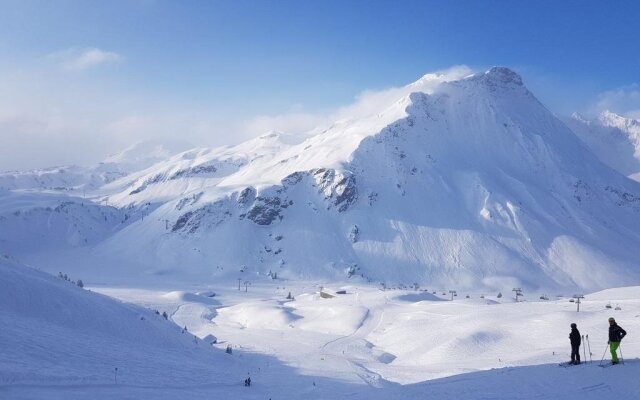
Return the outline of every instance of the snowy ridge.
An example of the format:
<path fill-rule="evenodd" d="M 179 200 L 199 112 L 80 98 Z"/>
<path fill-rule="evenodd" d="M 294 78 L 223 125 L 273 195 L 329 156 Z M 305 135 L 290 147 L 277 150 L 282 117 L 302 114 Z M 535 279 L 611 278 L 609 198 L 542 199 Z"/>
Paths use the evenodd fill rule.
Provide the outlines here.
<path fill-rule="evenodd" d="M 122 151 L 118 153 L 110 155 L 103 160 L 102 164 L 115 164 L 121 169 L 126 172 L 131 172 L 138 171 L 156 163 L 162 161 L 175 154 L 191 147 L 188 143 L 185 143 L 175 140 L 171 142 L 167 141 L 162 142 L 154 140 L 148 140 L 135 143 Z"/>
<path fill-rule="evenodd" d="M 42 190 L 62 192 L 70 192 L 76 194 L 95 189 L 124 175 L 124 174 L 117 166 L 108 164 L 101 164 L 95 167 L 65 166 L 45 169 L 20 172 L 17 171 L 0 173 L 0 187 L 11 189 L 21 189 Z"/>
<path fill-rule="evenodd" d="M 92 166 L 78 166 L 74 165 L 24 171 L 9 171 L 0 173 L 0 188 L 27 190 L 34 190 L 66 193 L 77 196 L 86 195 L 132 172 L 146 168 L 172 155 L 185 148 L 186 144 L 174 143 L 168 145 L 153 141 L 143 141 L 135 144 L 119 153 L 107 157 L 104 161 Z"/>
<path fill-rule="evenodd" d="M 88 273 L 103 277 L 118 274 L 182 280 L 219 278 L 236 279 L 239 273 L 269 279 L 276 271 L 279 278 L 357 279 L 372 283 L 418 283 L 442 287 L 501 289 L 505 287 L 598 289 L 640 282 L 637 260 L 640 255 L 640 186 L 604 165 L 571 131 L 536 99 L 515 72 L 499 66 L 483 73 L 451 79 L 431 74 L 383 99 L 378 113 L 357 114 L 300 139 L 275 132 L 236 146 L 186 151 L 105 185 L 91 195 L 96 199 L 131 214 L 129 221 L 116 226 L 102 241 L 49 258 L 44 252 L 25 255 L 32 261 L 52 269 L 73 259 L 76 250 L 92 261 Z"/>
<path fill-rule="evenodd" d="M 567 122 L 569 126 L 584 142 L 605 164 L 636 181 L 640 181 L 640 121 L 618 115 L 610 111 L 604 111 L 595 120 L 589 120 L 575 113 Z"/>

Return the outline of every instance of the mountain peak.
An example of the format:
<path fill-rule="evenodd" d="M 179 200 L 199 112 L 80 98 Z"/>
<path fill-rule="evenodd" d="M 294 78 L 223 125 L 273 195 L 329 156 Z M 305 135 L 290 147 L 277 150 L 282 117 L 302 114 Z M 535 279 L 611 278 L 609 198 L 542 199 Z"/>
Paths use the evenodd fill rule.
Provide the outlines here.
<path fill-rule="evenodd" d="M 632 118 L 628 118 L 615 113 L 608 110 L 605 110 L 600 114 L 598 119 L 602 125 L 613 128 L 617 128 L 630 135 L 635 136 L 640 138 L 640 121 Z"/>
<path fill-rule="evenodd" d="M 634 118 L 629 118 L 611 111 L 609 110 L 605 110 L 601 112 L 599 117 L 601 121 L 617 121 L 632 124 L 638 123 L 638 120 L 632 119 Z"/>
<path fill-rule="evenodd" d="M 519 87 L 523 87 L 523 81 L 519 74 L 506 67 L 499 67 L 495 66 L 483 73 L 477 73 L 463 80 L 481 83 L 493 87 L 511 87 L 515 86 Z"/>
<path fill-rule="evenodd" d="M 266 133 L 258 137 L 258 140 L 262 142 L 277 142 L 288 145 L 293 145 L 298 144 L 306 138 L 304 136 L 287 133 L 275 130 L 271 130 Z"/>
<path fill-rule="evenodd" d="M 578 122 L 588 126 L 591 124 L 591 121 L 587 118 L 581 114 L 577 112 L 573 112 L 571 115 L 571 119 Z"/>
<path fill-rule="evenodd" d="M 489 79 L 502 83 L 507 84 L 514 84 L 519 86 L 523 85 L 522 79 L 519 74 L 510 69 L 506 67 L 502 67 L 494 66 L 484 73 L 484 76 Z"/>

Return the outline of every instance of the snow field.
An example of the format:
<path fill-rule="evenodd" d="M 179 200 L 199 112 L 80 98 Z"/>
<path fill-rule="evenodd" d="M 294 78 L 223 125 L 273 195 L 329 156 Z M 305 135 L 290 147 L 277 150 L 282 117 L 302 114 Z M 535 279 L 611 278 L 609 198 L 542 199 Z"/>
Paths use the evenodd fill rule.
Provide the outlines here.
<path fill-rule="evenodd" d="M 195 313 L 179 312 L 172 318 L 200 335 L 213 334 L 222 342 L 221 349 L 229 342 L 240 348 L 273 356 L 306 376 L 321 376 L 348 382 L 382 386 L 394 383 L 406 385 L 464 373 L 508 367 L 519 367 L 560 363 L 569 359 L 570 348 L 568 338 L 570 323 L 575 322 L 583 335 L 589 335 L 593 356 L 598 362 L 607 343 L 608 316 L 613 315 L 628 332 L 640 331 L 640 291 L 638 287 L 614 289 L 589 295 L 583 300 L 579 314 L 568 298 L 546 301 L 538 300 L 515 303 L 512 298 L 488 296 L 482 300 L 476 293 L 469 299 L 462 298 L 451 301 L 423 292 L 392 290 L 383 291 L 369 287 L 347 287 L 348 294 L 326 299 L 308 290 L 315 286 L 307 283 L 302 294 L 302 286 L 289 288 L 295 296 L 296 301 L 285 301 L 282 291 L 275 297 L 273 287 L 253 288 L 248 293 L 231 290 L 219 290 L 216 299 L 221 302 L 211 319 L 201 317 L 208 312 Z M 623 343 L 624 351 L 630 356 L 640 353 L 640 341 L 631 334 Z M 620 305 L 622 310 L 605 309 L 609 302 Z M 183 303 L 179 310 L 186 310 Z"/>
<path fill-rule="evenodd" d="M 71 283 L 27 267 L 12 264 L 4 260 L 0 264 L 0 350 L 0 385 L 36 386 L 43 385 L 102 385 L 113 384 L 117 377 L 119 384 L 142 385 L 163 385 L 174 380 L 188 385 L 214 381 L 224 385 L 234 381 L 222 366 L 233 366 L 236 362 L 188 333 L 182 333 L 179 327 L 148 309 L 118 301 L 112 298 L 82 289 Z M 114 372 L 118 368 L 118 378 Z"/>
<path fill-rule="evenodd" d="M 318 295 L 318 282 L 288 283 L 286 288 L 269 284 L 258 284 L 246 292 L 237 290 L 232 281 L 218 286 L 179 288 L 175 291 L 157 288 L 95 287 L 85 291 L 59 278 L 4 261 L 0 267 L 0 321 L 4 329 L 0 332 L 0 399 L 164 398 L 317 399 L 335 398 L 372 399 L 410 399 L 427 395 L 468 400 L 482 398 L 509 399 L 596 399 L 606 395 L 633 399 L 640 391 L 640 383 L 630 378 L 640 371 L 640 364 L 635 357 L 640 351 L 640 299 L 638 287 L 613 289 L 586 296 L 579 314 L 567 299 L 515 303 L 510 297 L 480 299 L 478 294 L 452 301 L 422 291 L 382 290 L 366 285 L 323 284 L 331 293 L 343 287 L 348 293 L 327 299 Z M 594 364 L 568 368 L 556 366 L 569 357 L 569 323 L 576 322 L 583 335 L 589 334 L 596 364 L 606 344 L 607 318 L 612 314 L 629 333 L 622 345 L 627 364 L 602 370 Z M 147 308 L 165 311 L 176 326 Z M 192 333 L 200 338 L 217 337 L 217 345 L 193 338 Z M 245 389 L 241 381 L 250 374 L 253 386 Z M 609 302 L 619 305 L 623 310 L 604 309 Z M 118 296 L 125 304 L 95 292 Z M 296 299 L 291 302 L 284 299 L 290 290 Z M 233 355 L 223 354 L 227 346 L 232 345 Z M 115 366 L 119 366 L 117 385 L 114 374 Z"/>

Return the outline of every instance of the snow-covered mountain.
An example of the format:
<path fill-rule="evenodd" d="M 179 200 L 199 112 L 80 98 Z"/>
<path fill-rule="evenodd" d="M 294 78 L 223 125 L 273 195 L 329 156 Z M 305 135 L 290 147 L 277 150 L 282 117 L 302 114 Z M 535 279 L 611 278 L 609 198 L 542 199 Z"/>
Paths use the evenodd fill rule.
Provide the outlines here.
<path fill-rule="evenodd" d="M 156 163 L 164 160 L 177 153 L 190 148 L 189 143 L 178 140 L 168 141 L 148 140 L 137 142 L 118 153 L 109 155 L 101 164 L 113 165 L 117 165 L 120 170 L 127 173 L 142 170 Z"/>
<path fill-rule="evenodd" d="M 95 196 L 111 209 L 126 214 L 102 240 L 70 249 L 67 254 L 19 251 L 21 256 L 57 271 L 60 264 L 105 278 L 116 275 L 140 275 L 168 279 L 201 280 L 250 276 L 254 279 L 281 278 L 359 279 L 390 284 L 417 282 L 428 287 L 545 288 L 572 288 L 595 289 L 640 282 L 640 231 L 640 185 L 603 164 L 566 125 L 545 108 L 524 85 L 519 75 L 506 68 L 493 68 L 487 72 L 452 80 L 432 74 L 405 88 L 384 107 L 356 117 L 343 119 L 302 139 L 275 132 L 233 147 L 189 150 L 102 186 Z M 33 225 L 41 216 L 23 223 Z"/>
<path fill-rule="evenodd" d="M 81 166 L 73 165 L 23 171 L 9 171 L 0 173 L 0 187 L 16 190 L 32 190 L 58 192 L 64 192 L 74 195 L 85 195 L 89 192 L 93 191 L 132 172 L 146 168 L 175 154 L 188 148 L 186 144 L 178 142 L 167 144 L 151 140 L 137 143 L 116 154 L 108 156 L 104 161 L 92 166 Z"/>
<path fill-rule="evenodd" d="M 92 190 L 125 175 L 125 172 L 113 164 L 100 164 L 90 167 L 76 166 L 76 165 L 56 167 L 24 171 L 11 171 L 0 173 L 0 187 L 16 190 L 31 190 L 61 192 L 68 192 L 82 195 L 83 191 Z"/>
<path fill-rule="evenodd" d="M 566 121 L 568 125 L 603 162 L 621 173 L 635 180 L 640 182 L 640 121 L 630 118 L 626 118 L 609 111 L 604 111 L 596 119 L 590 120 L 576 114 Z"/>

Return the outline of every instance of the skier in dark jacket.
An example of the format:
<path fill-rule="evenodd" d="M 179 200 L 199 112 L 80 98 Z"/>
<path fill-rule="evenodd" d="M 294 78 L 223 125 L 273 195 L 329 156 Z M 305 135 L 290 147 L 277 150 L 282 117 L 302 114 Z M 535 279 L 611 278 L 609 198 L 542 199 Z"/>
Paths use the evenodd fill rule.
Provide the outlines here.
<path fill-rule="evenodd" d="M 614 318 L 610 317 L 608 321 L 610 325 L 609 328 L 609 339 L 608 343 L 610 346 L 610 350 L 612 358 L 612 364 L 618 364 L 619 362 L 617 354 L 617 350 L 619 346 L 621 341 L 627 334 L 625 330 L 618 326 Z"/>
<path fill-rule="evenodd" d="M 571 327 L 571 331 L 569 337 L 571 345 L 571 360 L 570 364 L 576 365 L 580 364 L 580 353 L 579 351 L 581 343 L 581 336 L 576 324 L 572 322 Z"/>

